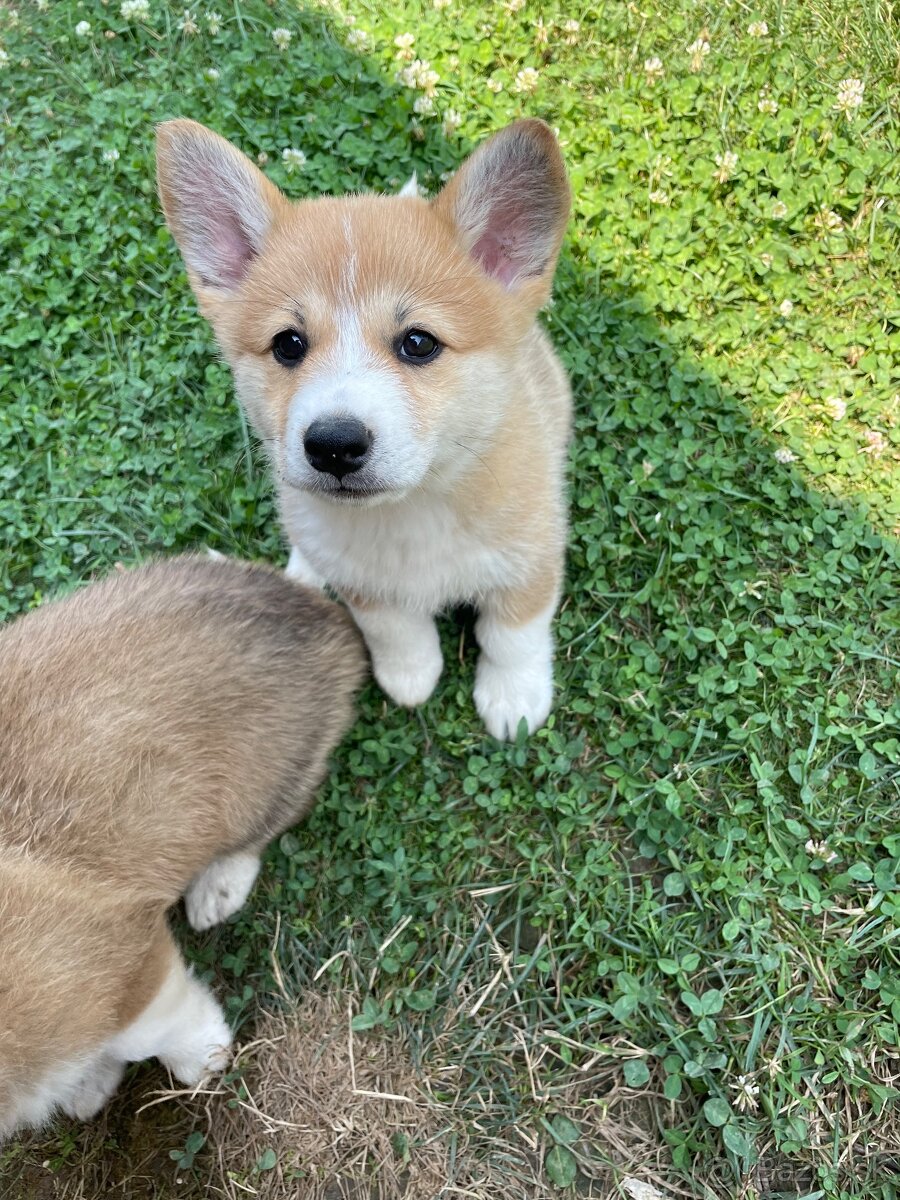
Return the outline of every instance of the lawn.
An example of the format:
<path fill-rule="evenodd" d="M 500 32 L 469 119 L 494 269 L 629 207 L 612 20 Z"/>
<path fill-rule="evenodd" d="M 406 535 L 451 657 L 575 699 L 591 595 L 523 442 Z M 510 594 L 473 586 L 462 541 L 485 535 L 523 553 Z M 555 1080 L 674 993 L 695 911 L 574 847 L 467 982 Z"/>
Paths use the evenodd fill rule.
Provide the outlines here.
<path fill-rule="evenodd" d="M 449 668 L 434 698 L 415 714 L 396 709 L 371 684 L 310 821 L 282 838 L 245 913 L 216 935 L 182 938 L 251 1036 L 262 1003 L 280 992 L 349 997 L 357 1045 L 397 1038 L 423 1071 L 451 1063 L 454 1083 L 438 1094 L 469 1131 L 469 1153 L 509 1181 L 491 1196 L 640 1195 L 637 1179 L 664 1195 L 892 1198 L 900 1191 L 900 572 L 900 24 L 889 0 L 599 3 L 564 11 L 556 1 L 292 4 L 221 0 L 219 14 L 155 0 L 24 0 L 0 5 L 0 396 L 0 617 L 10 617 L 119 562 L 206 545 L 230 554 L 285 561 L 264 461 L 239 413 L 154 198 L 153 124 L 178 114 L 202 120 L 241 145 L 292 196 L 399 187 L 413 170 L 432 192 L 478 140 L 517 115 L 539 115 L 559 130 L 576 204 L 546 323 L 572 375 L 577 415 L 570 467 L 572 522 L 566 595 L 558 621 L 558 704 L 547 728 L 514 746 L 487 738 L 471 704 L 474 661 L 471 615 L 448 616 L 442 625 Z M 143 1193 L 114 1183 L 127 1142 L 68 1126 L 4 1152 L 0 1167 L 16 1200 L 61 1194 L 90 1156 L 96 1195 L 208 1194 L 207 1108 L 170 1130 L 159 1116 L 161 1159 Z M 230 1182 L 247 1189 L 280 1165 L 276 1149 Z M 126 1103 L 135 1108 L 156 1075 L 138 1068 Z M 415 1137 L 391 1142 L 398 1159 L 416 1161 Z"/>

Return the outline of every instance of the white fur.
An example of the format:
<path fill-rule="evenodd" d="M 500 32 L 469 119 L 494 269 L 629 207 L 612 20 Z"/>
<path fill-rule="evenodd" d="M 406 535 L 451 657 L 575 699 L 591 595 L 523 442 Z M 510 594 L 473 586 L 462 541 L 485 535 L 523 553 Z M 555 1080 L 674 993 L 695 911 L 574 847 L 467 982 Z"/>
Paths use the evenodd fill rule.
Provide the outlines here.
<path fill-rule="evenodd" d="M 526 546 L 517 546 L 511 537 L 505 546 L 487 545 L 477 529 L 462 528 L 452 507 L 441 495 L 422 491 L 399 501 L 369 508 L 349 507 L 286 487 L 281 490 L 282 517 L 293 546 L 297 546 L 313 571 L 339 590 L 371 597 L 385 605 L 431 616 L 447 606 L 468 601 L 477 603 L 496 588 L 514 587 L 527 581 L 530 560 Z"/>
<path fill-rule="evenodd" d="M 380 686 L 396 703 L 406 706 L 415 706 L 425 702 L 433 692 L 443 668 L 443 661 L 437 629 L 433 618 L 423 614 L 395 608 L 360 609 L 350 606 L 354 617 L 364 636 L 372 658 L 373 671 Z"/>
<path fill-rule="evenodd" d="M 193 1086 L 209 1075 L 223 1070 L 230 1059 L 231 1034 L 220 1007 L 207 987 L 192 975 L 180 957 L 176 957 L 169 973 L 153 1000 L 134 1022 L 114 1037 L 105 1048 L 105 1055 L 123 1062 L 139 1061 L 155 1056 L 183 1083 Z"/>
<path fill-rule="evenodd" d="M 324 579 L 312 566 L 297 546 L 292 546 L 290 551 L 289 560 L 285 572 L 288 577 L 299 583 L 323 591 L 325 584 Z"/>
<path fill-rule="evenodd" d="M 482 615 L 476 626 L 476 635 L 482 650 L 477 667 L 474 697 L 477 709 L 490 733 L 500 739 L 514 739 L 521 717 L 525 718 L 528 730 L 532 732 L 543 724 L 550 712 L 553 690 L 553 642 L 551 626 L 555 604 L 527 624 L 517 627 L 504 625 L 489 615 Z"/>
<path fill-rule="evenodd" d="M 91 1111 L 88 1094 L 96 1065 L 101 1056 L 99 1051 L 83 1055 L 77 1059 L 56 1065 L 29 1093 L 16 1095 L 16 1104 L 7 1111 L 5 1119 L 0 1122 L 0 1141 L 20 1127 L 40 1127 L 51 1119 L 56 1109 L 61 1108 L 70 1116 L 91 1116 L 102 1106 L 103 1100 Z"/>
<path fill-rule="evenodd" d="M 241 851 L 213 861 L 191 884 L 185 895 L 185 903 L 188 920 L 195 930 L 205 930 L 223 921 L 239 910 L 246 900 L 257 878 L 261 866 L 258 854 L 247 851 Z"/>
<path fill-rule="evenodd" d="M 70 1061 L 58 1064 L 29 1093 L 19 1096 L 15 1107 L 0 1124 L 0 1139 L 21 1127 L 39 1127 L 49 1121 L 57 1108 L 77 1119 L 87 1120 L 95 1116 L 115 1092 L 127 1063 L 156 1056 L 182 1082 L 193 1086 L 206 1076 L 224 1069 L 230 1058 L 231 1033 L 218 1004 L 205 985 L 192 976 L 181 958 L 176 957 L 158 993 L 135 1021 L 104 1044 Z"/>

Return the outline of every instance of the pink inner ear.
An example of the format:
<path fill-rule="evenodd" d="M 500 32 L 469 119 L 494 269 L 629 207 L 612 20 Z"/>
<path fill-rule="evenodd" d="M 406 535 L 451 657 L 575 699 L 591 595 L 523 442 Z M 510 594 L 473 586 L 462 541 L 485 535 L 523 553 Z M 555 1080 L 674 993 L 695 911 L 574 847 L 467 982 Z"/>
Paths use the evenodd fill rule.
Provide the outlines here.
<path fill-rule="evenodd" d="M 196 233 L 200 234 L 200 243 L 197 247 L 203 281 L 208 285 L 231 287 L 241 282 L 255 254 L 253 246 L 235 208 L 236 198 L 222 194 L 222 178 L 214 169 L 201 168 L 195 177 L 192 188 L 198 216 Z"/>
<path fill-rule="evenodd" d="M 209 282 L 218 282 L 227 286 L 234 286 L 243 279 L 254 255 L 253 251 L 238 221 L 234 217 L 232 213 L 218 222 L 213 237 L 212 254 L 215 260 L 217 280 Z"/>
<path fill-rule="evenodd" d="M 501 233 L 488 230 L 473 246 L 471 252 L 487 274 L 496 279 L 506 287 L 510 287 L 517 279 L 520 272 L 509 245 Z"/>
<path fill-rule="evenodd" d="M 533 206 L 529 195 L 504 196 L 502 190 L 491 198 L 486 226 L 475 242 L 470 251 L 486 272 L 509 289 L 524 278 L 542 272 L 544 265 L 542 247 L 544 236 L 539 207 Z"/>

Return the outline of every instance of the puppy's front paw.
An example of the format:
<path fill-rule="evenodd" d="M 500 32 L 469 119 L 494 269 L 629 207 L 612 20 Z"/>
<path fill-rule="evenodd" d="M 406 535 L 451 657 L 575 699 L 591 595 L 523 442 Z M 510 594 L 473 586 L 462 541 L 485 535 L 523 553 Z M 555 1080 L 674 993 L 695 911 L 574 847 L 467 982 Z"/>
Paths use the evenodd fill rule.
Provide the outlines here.
<path fill-rule="evenodd" d="M 478 662 L 474 695 L 476 707 L 489 732 L 499 740 L 511 740 L 515 738 L 520 720 L 525 717 L 529 734 L 544 725 L 551 709 L 553 690 L 552 665 L 541 664 L 533 665 L 500 666 L 482 654 Z"/>
<path fill-rule="evenodd" d="M 443 668 L 443 661 L 439 646 L 429 648 L 415 647 L 412 652 L 396 658 L 373 658 L 373 672 L 379 685 L 395 703 L 407 707 L 415 707 L 426 702 L 435 689 Z"/>
<path fill-rule="evenodd" d="M 285 572 L 287 577 L 301 584 L 320 590 L 324 589 L 325 581 L 304 555 L 296 546 L 292 546 L 290 552 L 289 559 Z"/>
<path fill-rule="evenodd" d="M 256 855 L 248 852 L 240 852 L 212 862 L 191 884 L 185 896 L 185 903 L 188 920 L 194 929 L 200 931 L 208 929 L 228 918 L 244 904 L 253 886 L 260 868 L 260 860 Z"/>

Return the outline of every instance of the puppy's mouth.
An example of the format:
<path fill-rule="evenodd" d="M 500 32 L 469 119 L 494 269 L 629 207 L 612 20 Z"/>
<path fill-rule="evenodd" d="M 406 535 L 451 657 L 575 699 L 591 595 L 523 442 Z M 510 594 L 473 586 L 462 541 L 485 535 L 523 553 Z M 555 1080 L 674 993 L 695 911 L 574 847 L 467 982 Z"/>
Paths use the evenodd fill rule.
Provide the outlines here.
<path fill-rule="evenodd" d="M 317 497 L 339 505 L 365 507 L 372 506 L 391 499 L 397 499 L 403 494 L 401 490 L 384 485 L 377 481 L 356 479 L 351 475 L 339 480 L 333 476 L 319 475 L 294 486 L 299 490 L 304 491 Z"/>

